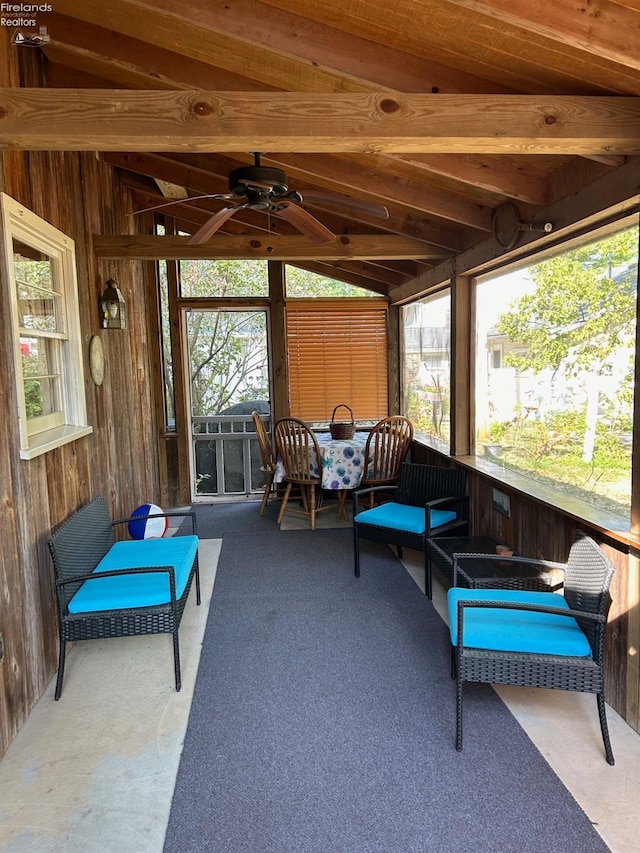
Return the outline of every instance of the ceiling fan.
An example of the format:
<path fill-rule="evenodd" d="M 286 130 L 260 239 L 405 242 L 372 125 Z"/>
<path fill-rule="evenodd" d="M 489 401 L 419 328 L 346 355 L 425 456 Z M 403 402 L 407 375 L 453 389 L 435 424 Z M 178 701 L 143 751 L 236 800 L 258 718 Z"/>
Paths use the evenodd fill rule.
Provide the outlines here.
<path fill-rule="evenodd" d="M 253 152 L 254 164 L 237 168 L 231 171 L 228 177 L 229 192 L 194 196 L 184 201 L 210 198 L 230 203 L 211 216 L 187 241 L 191 245 L 203 244 L 220 229 L 225 222 L 239 210 L 248 209 L 264 211 L 287 221 L 313 242 L 322 243 L 336 239 L 335 235 L 301 205 L 306 202 L 346 208 L 363 214 L 386 219 L 389 215 L 386 206 L 369 201 L 312 190 L 301 192 L 290 190 L 286 173 L 282 169 L 261 166 L 261 153 Z M 174 201 L 140 211 L 153 210 L 176 203 Z"/>

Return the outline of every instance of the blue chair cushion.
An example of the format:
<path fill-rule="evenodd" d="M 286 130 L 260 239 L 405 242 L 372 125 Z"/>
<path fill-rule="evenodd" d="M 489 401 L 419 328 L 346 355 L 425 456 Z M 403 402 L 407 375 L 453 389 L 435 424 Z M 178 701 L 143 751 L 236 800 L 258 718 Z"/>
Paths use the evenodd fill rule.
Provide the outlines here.
<path fill-rule="evenodd" d="M 364 523 L 417 534 L 425 534 L 425 508 L 392 502 L 388 502 L 356 514 L 355 523 Z M 441 510 L 430 510 L 430 523 L 432 529 L 442 525 L 457 518 L 456 512 Z"/>
<path fill-rule="evenodd" d="M 69 602 L 69 612 L 76 613 L 142 607 L 164 604 L 170 601 L 169 573 L 163 572 L 108 577 L 101 580 L 86 580 Z M 128 540 L 115 543 L 94 570 L 94 575 L 106 571 L 158 566 L 173 566 L 175 570 L 176 598 L 180 599 L 185 589 L 198 547 L 198 536 L 193 535 L 145 540 Z"/>
<path fill-rule="evenodd" d="M 586 637 L 573 617 L 527 611 L 480 608 L 468 608 L 464 610 L 463 639 L 465 647 L 491 650 L 580 657 L 591 657 L 591 649 Z M 484 600 L 537 604 L 569 609 L 569 605 L 561 594 L 520 590 L 488 589 L 469 589 L 456 587 L 448 590 L 448 610 L 451 641 L 454 646 L 458 643 L 458 601 L 483 601 Z"/>

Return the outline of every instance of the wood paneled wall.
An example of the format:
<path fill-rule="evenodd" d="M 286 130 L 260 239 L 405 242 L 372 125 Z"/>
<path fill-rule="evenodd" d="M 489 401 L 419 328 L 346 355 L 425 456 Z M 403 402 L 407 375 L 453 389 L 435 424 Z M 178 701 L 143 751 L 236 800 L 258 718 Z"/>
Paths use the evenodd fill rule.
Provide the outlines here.
<path fill-rule="evenodd" d="M 125 516 L 143 501 L 159 501 L 158 432 L 149 376 L 150 352 L 156 344 L 149 331 L 148 318 L 155 313 L 154 294 L 146 289 L 141 263 L 95 263 L 91 235 L 124 233 L 130 230 L 126 190 L 119 185 L 116 172 L 91 154 L 55 152 L 3 152 L 0 162 L 0 188 L 75 240 L 83 350 L 85 354 L 85 386 L 88 415 L 93 434 L 29 461 L 19 459 L 16 395 L 12 343 L 8 334 L 0 335 L 0 398 L 4 401 L 0 465 L 0 626 L 4 645 L 4 659 L 0 666 L 0 757 L 57 670 L 57 623 L 53 571 L 46 543 L 51 532 L 78 507 L 102 493 L 115 518 Z M 98 298 L 109 276 L 119 281 L 127 306 L 128 326 L 127 330 L 100 330 Z M 105 354 L 105 380 L 101 387 L 93 385 L 88 368 L 89 339 L 96 333 L 102 337 Z M 4 257 L 0 259 L 0 322 L 5 330 L 10 328 L 9 288 Z M 16 85 L 17 68 L 4 68 L 4 85 Z M 20 61 L 35 63 L 40 51 L 24 51 Z M 26 75 L 37 79 L 38 66 L 31 64 Z M 20 69 L 23 81 L 27 71 Z"/>
<path fill-rule="evenodd" d="M 487 475 L 425 446 L 415 443 L 412 449 L 412 461 L 428 464 L 464 467 L 467 471 L 470 502 L 470 524 L 472 533 L 492 535 L 510 544 L 520 555 L 562 562 L 566 560 L 577 529 L 581 529 L 599 543 L 615 567 L 611 590 L 612 601 L 607 630 L 606 665 L 606 700 L 631 726 L 640 731 L 638 700 L 640 689 L 638 678 L 638 627 L 640 616 L 638 609 L 638 559 L 625 544 L 603 536 L 601 531 L 529 496 L 520 490 L 513 489 Z M 493 508 L 492 491 L 495 486 L 510 497 L 511 516 L 507 517 Z"/>

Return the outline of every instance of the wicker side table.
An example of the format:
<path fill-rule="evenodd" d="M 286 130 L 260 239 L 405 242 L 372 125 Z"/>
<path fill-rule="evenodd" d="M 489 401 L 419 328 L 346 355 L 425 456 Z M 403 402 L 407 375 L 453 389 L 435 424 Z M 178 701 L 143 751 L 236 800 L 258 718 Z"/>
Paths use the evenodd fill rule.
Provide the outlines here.
<path fill-rule="evenodd" d="M 520 589 L 551 592 L 562 587 L 562 573 L 551 569 L 542 561 L 519 557 L 507 560 L 497 555 L 495 550 L 496 545 L 503 544 L 497 539 L 486 536 L 435 538 L 427 540 L 426 547 L 430 559 L 451 585 L 472 588 L 489 588 Z M 457 558 L 454 573 L 454 554 Z"/>

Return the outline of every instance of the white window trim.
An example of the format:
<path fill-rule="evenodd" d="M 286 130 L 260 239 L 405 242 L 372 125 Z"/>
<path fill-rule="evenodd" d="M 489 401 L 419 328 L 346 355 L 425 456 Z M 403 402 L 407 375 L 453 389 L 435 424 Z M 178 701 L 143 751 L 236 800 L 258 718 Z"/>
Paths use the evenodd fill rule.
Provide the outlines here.
<path fill-rule="evenodd" d="M 14 350 L 15 379 L 18 401 L 18 417 L 21 459 L 30 459 L 92 433 L 94 429 L 88 424 L 86 410 L 82 340 L 79 313 L 74 241 L 6 194 L 0 193 L 0 211 L 12 311 L 12 331 Z M 54 260 L 62 278 L 66 337 L 62 347 L 63 398 L 64 424 L 29 436 L 21 364 L 19 310 L 13 260 L 13 238 L 45 253 Z"/>

